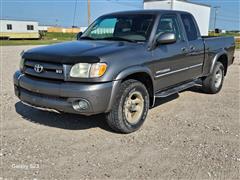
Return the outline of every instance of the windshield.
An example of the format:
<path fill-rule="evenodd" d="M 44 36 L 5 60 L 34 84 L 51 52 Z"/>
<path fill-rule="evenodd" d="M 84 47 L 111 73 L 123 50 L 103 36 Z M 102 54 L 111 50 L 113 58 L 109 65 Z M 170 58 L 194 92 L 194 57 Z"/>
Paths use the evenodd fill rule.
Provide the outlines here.
<path fill-rule="evenodd" d="M 119 41 L 124 40 L 134 42 L 142 41 L 147 41 L 149 38 L 153 24 L 154 24 L 155 16 L 153 15 L 148 15 L 137 14 L 133 15 L 125 14 L 127 15 L 105 16 L 100 18 L 95 21 L 83 34 L 80 39 L 99 40 L 115 40 Z"/>

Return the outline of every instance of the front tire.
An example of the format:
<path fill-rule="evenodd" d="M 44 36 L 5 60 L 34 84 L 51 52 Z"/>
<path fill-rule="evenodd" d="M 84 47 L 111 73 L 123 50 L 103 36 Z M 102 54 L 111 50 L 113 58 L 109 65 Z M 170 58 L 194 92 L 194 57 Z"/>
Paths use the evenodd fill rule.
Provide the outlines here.
<path fill-rule="evenodd" d="M 118 132 L 125 133 L 129 133 L 133 132 L 137 130 L 141 127 L 145 120 L 148 112 L 149 106 L 149 95 L 145 85 L 138 81 L 136 80 L 131 79 L 124 81 L 120 86 L 119 92 L 115 100 L 115 103 L 111 110 L 107 115 L 107 122 L 110 127 L 114 130 Z"/>
<path fill-rule="evenodd" d="M 216 62 L 216 65 L 215 65 L 212 73 L 207 77 L 203 80 L 203 84 L 202 88 L 204 92 L 211 94 L 215 94 L 219 92 L 222 88 L 223 83 L 224 79 L 224 67 L 222 63 L 220 62 Z"/>

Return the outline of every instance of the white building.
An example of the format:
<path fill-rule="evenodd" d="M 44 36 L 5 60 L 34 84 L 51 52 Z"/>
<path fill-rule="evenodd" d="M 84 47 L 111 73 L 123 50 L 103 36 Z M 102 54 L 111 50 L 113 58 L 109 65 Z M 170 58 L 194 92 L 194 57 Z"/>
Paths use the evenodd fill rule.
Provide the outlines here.
<path fill-rule="evenodd" d="M 39 35 L 38 22 L 34 21 L 30 21 L 12 20 L 0 20 L 0 38 L 17 39 L 35 39 L 39 38 Z"/>
<path fill-rule="evenodd" d="M 39 32 L 40 31 L 47 32 L 49 30 L 47 29 L 53 26 L 40 25 L 38 27 Z"/>
<path fill-rule="evenodd" d="M 144 0 L 144 9 L 157 9 L 172 10 L 176 10 L 185 11 L 191 13 L 195 18 L 197 22 L 202 36 L 206 36 L 208 35 L 209 27 L 210 20 L 211 6 L 208 5 L 190 2 L 186 0 Z"/>

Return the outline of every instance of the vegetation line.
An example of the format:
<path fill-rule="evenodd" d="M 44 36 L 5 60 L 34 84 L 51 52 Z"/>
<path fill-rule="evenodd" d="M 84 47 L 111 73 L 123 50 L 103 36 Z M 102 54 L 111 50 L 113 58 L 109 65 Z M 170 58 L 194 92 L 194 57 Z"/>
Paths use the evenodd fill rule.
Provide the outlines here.
<path fill-rule="evenodd" d="M 42 36 L 42 39 L 38 40 L 0 40 L 0 46 L 5 46 L 22 45 L 45 45 L 59 43 L 59 42 L 72 41 L 74 36 L 75 38 L 76 36 L 76 34 L 72 33 L 47 33 Z M 231 33 L 232 34 L 225 33 L 227 34 L 220 34 L 217 36 L 239 36 L 239 34 L 235 34 Z M 240 37 L 238 38 L 236 38 L 236 48 L 239 49 L 240 49 Z M 212 33 L 211 35 L 213 35 Z"/>

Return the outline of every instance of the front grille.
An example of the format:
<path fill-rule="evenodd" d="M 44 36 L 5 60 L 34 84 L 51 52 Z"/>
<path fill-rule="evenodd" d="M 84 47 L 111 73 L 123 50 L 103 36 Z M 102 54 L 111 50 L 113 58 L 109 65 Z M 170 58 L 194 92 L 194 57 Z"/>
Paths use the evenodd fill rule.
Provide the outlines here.
<path fill-rule="evenodd" d="M 62 64 L 53 63 L 49 63 L 38 61 L 29 60 L 25 60 L 24 67 L 24 73 L 27 75 L 35 77 L 47 79 L 64 80 L 64 69 Z M 35 71 L 34 67 L 37 65 L 39 65 L 43 67 L 42 71 L 40 72 Z"/>

